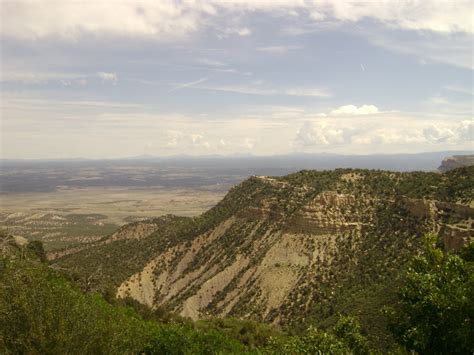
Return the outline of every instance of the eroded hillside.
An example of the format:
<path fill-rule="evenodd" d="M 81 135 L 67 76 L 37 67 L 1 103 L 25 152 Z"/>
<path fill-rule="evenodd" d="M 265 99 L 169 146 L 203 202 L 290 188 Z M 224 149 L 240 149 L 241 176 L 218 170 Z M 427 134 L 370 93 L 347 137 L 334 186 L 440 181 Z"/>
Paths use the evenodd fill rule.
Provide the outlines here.
<path fill-rule="evenodd" d="M 376 336 L 379 319 L 378 308 L 382 298 L 391 298 L 397 286 L 397 275 L 410 256 L 418 251 L 421 235 L 429 231 L 436 231 L 446 248 L 457 248 L 473 237 L 473 209 L 474 167 L 453 170 L 445 174 L 429 173 L 398 173 L 366 170 L 304 171 L 283 177 L 252 177 L 232 189 L 218 205 L 196 218 L 168 216 L 124 226 L 116 233 L 89 248 L 57 259 L 55 266 L 75 275 L 88 290 L 98 290 L 120 298 L 131 297 L 150 307 L 163 307 L 194 319 L 213 315 L 249 318 L 287 325 L 304 325 L 313 322 L 330 324 L 332 315 L 337 312 L 356 313 L 365 309 L 361 324 Z"/>

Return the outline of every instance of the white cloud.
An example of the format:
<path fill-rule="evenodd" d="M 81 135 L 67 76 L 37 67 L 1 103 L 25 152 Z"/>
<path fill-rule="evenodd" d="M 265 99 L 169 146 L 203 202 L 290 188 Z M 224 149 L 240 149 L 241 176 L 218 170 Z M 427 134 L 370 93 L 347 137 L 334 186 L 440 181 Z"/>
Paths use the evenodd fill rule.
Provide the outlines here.
<path fill-rule="evenodd" d="M 437 126 L 435 125 L 431 125 L 423 130 L 423 136 L 425 137 L 427 141 L 432 142 L 445 142 L 454 137 L 455 135 L 452 129 Z"/>
<path fill-rule="evenodd" d="M 365 151 L 372 152 L 369 147 L 381 149 L 394 149 L 398 151 L 405 147 L 409 151 L 419 151 L 423 146 L 427 149 L 434 146 L 440 149 L 449 149 L 449 147 L 471 147 L 474 142 L 474 124 L 472 120 L 467 120 L 455 122 L 449 120 L 417 119 L 404 116 L 390 116 L 387 121 L 376 120 L 367 115 L 359 118 L 356 126 L 350 117 L 342 118 L 335 117 L 311 119 L 304 121 L 294 136 L 293 144 L 296 148 L 313 151 L 315 148 L 334 149 L 340 148 L 347 152 L 353 149 L 360 150 L 365 146 Z"/>
<path fill-rule="evenodd" d="M 461 123 L 457 128 L 457 133 L 460 139 L 462 140 L 469 141 L 474 143 L 474 123 L 473 119 L 469 120 L 466 120 L 461 122 Z"/>
<path fill-rule="evenodd" d="M 240 36 L 247 36 L 251 34 L 252 33 L 250 29 L 246 28 L 237 28 L 239 29 L 235 29 L 235 33 L 236 33 Z"/>
<path fill-rule="evenodd" d="M 224 67 L 228 65 L 222 62 L 206 58 L 201 58 L 196 61 L 199 63 L 213 67 Z"/>
<path fill-rule="evenodd" d="M 78 2 L 71 0 L 50 0 L 47 7 L 42 1 L 17 0 L 2 2 L 2 12 L 9 15 L 2 17 L 1 33 L 5 35 L 18 38 L 29 39 L 45 38 L 51 36 L 60 36 L 64 38 L 76 38 L 88 33 L 96 33 L 149 36 L 159 39 L 183 37 L 205 26 L 209 26 L 209 19 L 227 16 L 231 13 L 253 12 L 260 11 L 293 15 L 305 13 L 308 20 L 314 22 L 329 21 L 356 22 L 365 19 L 373 19 L 388 27 L 417 31 L 430 31 L 438 33 L 472 33 L 472 1 L 404 0 L 400 1 L 318 0 L 312 2 L 288 0 L 234 0 L 184 1 L 162 0 L 158 1 L 142 0 L 122 0 L 111 2 L 103 0 L 90 0 Z M 236 26 L 226 30 L 241 36 L 247 36 L 252 32 L 246 27 Z"/>
<path fill-rule="evenodd" d="M 168 130 L 167 134 L 168 138 L 167 146 L 173 148 L 186 149 L 201 148 L 205 148 L 207 149 L 211 147 L 210 143 L 206 140 L 202 134 L 190 133 L 183 133 L 182 131 L 172 130 Z"/>
<path fill-rule="evenodd" d="M 310 14 L 310 18 L 316 21 L 322 21 L 326 19 L 327 17 L 323 12 L 315 10 L 311 10 L 309 16 Z"/>
<path fill-rule="evenodd" d="M 329 124 L 325 122 L 315 122 L 305 121 L 297 132 L 295 140 L 295 145 L 304 147 L 321 145 L 325 146 L 334 145 L 339 145 L 347 142 L 349 130 L 349 128 L 339 128 L 334 125 Z"/>
<path fill-rule="evenodd" d="M 102 83 L 110 83 L 114 85 L 117 84 L 118 80 L 118 76 L 116 73 L 110 72 L 98 72 L 97 74 L 102 81 Z"/>
<path fill-rule="evenodd" d="M 296 151 L 315 152 L 328 151 L 348 154 L 371 153 L 375 152 L 386 153 L 415 152 L 439 150 L 468 150 L 473 148 L 474 123 L 470 116 L 454 117 L 450 114 L 411 114 L 391 111 L 375 115 L 319 115 L 309 107 L 273 106 L 245 107 L 242 114 L 209 113 L 205 116 L 160 112 L 156 107 L 119 101 L 111 102 L 45 100 L 38 97 L 34 99 L 25 94 L 6 94 L 2 98 L 2 142 L 5 149 L 3 157 L 41 158 L 58 156 L 119 157 L 143 154 L 146 142 L 153 142 L 146 152 L 155 155 L 189 154 L 193 155 L 208 154 L 230 154 L 248 152 L 255 154 L 282 154 Z M 25 146 L 25 140 L 32 143 Z"/>
<path fill-rule="evenodd" d="M 398 130 L 393 128 L 387 129 L 383 128 L 379 128 L 368 134 L 362 134 L 353 138 L 353 143 L 359 144 L 374 145 L 402 145 L 419 144 L 426 143 L 426 139 L 422 135 L 419 130 Z"/>
<path fill-rule="evenodd" d="M 380 113 L 377 107 L 373 105 L 363 105 L 359 107 L 358 107 L 354 105 L 344 105 L 330 112 L 331 115 L 367 115 Z"/>
<path fill-rule="evenodd" d="M 371 18 L 377 20 L 386 25 L 391 27 L 409 30 L 426 30 L 435 32 L 446 33 L 459 32 L 472 33 L 472 2 L 468 0 L 466 1 L 438 1 L 420 0 L 408 1 L 410 0 L 394 1 L 388 0 L 372 1 L 350 0 L 340 1 L 336 0 L 332 1 L 316 1 L 316 7 L 321 7 L 318 12 L 331 16 L 337 20 L 355 22 L 367 18 Z"/>
<path fill-rule="evenodd" d="M 244 141 L 240 144 L 240 148 L 241 147 L 245 149 L 250 150 L 254 149 L 256 143 L 255 139 L 253 139 L 248 137 L 244 139 Z"/>
<path fill-rule="evenodd" d="M 303 96 L 314 97 L 323 97 L 327 98 L 332 96 L 329 92 L 324 89 L 318 88 L 307 88 L 303 87 L 301 88 L 292 88 L 284 89 L 280 92 L 284 95 L 293 96 L 298 96 L 305 97 Z"/>
<path fill-rule="evenodd" d="M 111 2 L 102 0 L 91 0 L 79 2 L 68 0 L 50 0 L 46 7 L 43 1 L 18 0 L 2 2 L 2 12 L 10 15 L 3 16 L 2 33 L 9 36 L 28 39 L 34 39 L 55 36 L 71 39 L 90 33 L 96 33 L 126 35 L 158 36 L 162 38 L 182 36 L 197 29 L 201 16 L 215 14 L 212 5 L 199 3 L 191 4 L 187 2 L 179 3 L 169 0 L 152 1 L 144 0 L 124 0 Z"/>
<path fill-rule="evenodd" d="M 303 49 L 302 48 L 304 47 L 300 46 L 269 46 L 265 47 L 259 47 L 255 49 L 260 52 L 264 52 L 274 54 L 278 54 L 285 53 L 291 50 Z"/>

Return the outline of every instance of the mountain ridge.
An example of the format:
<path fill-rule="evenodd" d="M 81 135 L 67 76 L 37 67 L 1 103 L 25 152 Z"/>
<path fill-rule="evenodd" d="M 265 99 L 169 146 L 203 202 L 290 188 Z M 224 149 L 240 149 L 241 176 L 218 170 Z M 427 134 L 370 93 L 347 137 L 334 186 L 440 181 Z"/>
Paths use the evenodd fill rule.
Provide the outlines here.
<path fill-rule="evenodd" d="M 206 318 L 210 316 L 232 316 L 283 325 L 319 323 L 331 325 L 331 309 L 342 309 L 346 312 L 357 312 L 359 308 L 347 309 L 338 303 L 361 291 L 366 293 L 363 308 L 372 301 L 376 309 L 383 287 L 383 299 L 395 295 L 396 276 L 409 258 L 419 250 L 421 235 L 436 231 L 447 248 L 458 248 L 473 238 L 474 211 L 472 207 L 474 167 L 454 170 L 446 174 L 428 173 L 406 173 L 345 169 L 324 172 L 304 171 L 283 177 L 253 176 L 232 189 L 214 208 L 195 218 L 166 216 L 148 221 L 145 233 L 136 233 L 137 227 L 144 225 L 139 222 L 124 227 L 95 246 L 55 260 L 55 265 L 75 274 L 86 289 L 108 293 L 109 297 L 132 298 L 152 308 L 162 307 L 193 319 Z M 374 337 L 383 338 L 384 334 L 373 327 L 382 328 L 376 310 L 372 308 L 360 322 Z"/>

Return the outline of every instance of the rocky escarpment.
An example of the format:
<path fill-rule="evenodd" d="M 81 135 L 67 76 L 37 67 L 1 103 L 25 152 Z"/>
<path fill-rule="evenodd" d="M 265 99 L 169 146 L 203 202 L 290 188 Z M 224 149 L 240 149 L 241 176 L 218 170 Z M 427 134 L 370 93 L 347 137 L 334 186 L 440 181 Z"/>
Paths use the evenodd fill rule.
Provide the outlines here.
<path fill-rule="evenodd" d="M 152 308 L 163 307 L 193 319 L 211 316 L 233 316 L 283 324 L 317 319 L 322 303 L 330 310 L 340 296 L 379 285 L 387 295 L 396 286 L 394 281 L 404 263 L 419 249 L 422 235 L 428 232 L 438 233 L 446 249 L 458 248 L 473 239 L 473 168 L 442 174 L 432 173 L 395 173 L 359 170 L 338 170 L 330 172 L 316 172 L 306 171 L 280 178 L 252 177 L 235 188 L 214 208 L 196 218 L 170 217 L 164 223 L 152 222 L 127 226 L 99 246 L 59 259 L 57 264 L 88 276 L 95 275 L 96 288 L 111 287 L 117 298 L 130 297 Z"/>
<path fill-rule="evenodd" d="M 331 283 L 336 273 L 346 273 L 356 262 L 356 256 L 360 253 L 364 238 L 377 224 L 376 208 L 387 201 L 372 200 L 330 191 L 320 193 L 301 207 L 294 215 L 277 227 L 278 220 L 267 205 L 257 213 L 253 210 L 225 220 L 215 228 L 193 239 L 191 243 L 179 244 L 154 257 L 143 269 L 126 280 L 118 288 L 117 297 L 131 297 L 151 307 L 166 304 L 181 315 L 195 319 L 210 315 L 250 317 L 278 323 L 283 316 L 291 317 L 296 309 L 304 314 L 313 304 L 318 285 L 313 280 Z M 474 217 L 474 209 L 458 204 L 439 203 L 417 199 L 404 199 L 401 204 L 408 217 L 423 221 L 425 231 L 438 231 L 447 248 L 458 248 L 474 236 L 471 224 Z M 443 220 L 447 213 L 455 224 L 450 224 Z M 282 308 L 294 309 L 286 313 Z M 342 261 L 344 270 L 338 270 Z"/>
<path fill-rule="evenodd" d="M 413 216 L 424 219 L 429 218 L 434 224 L 434 232 L 439 236 L 440 240 L 443 244 L 446 251 L 459 249 L 470 241 L 474 239 L 474 208 L 463 204 L 441 202 L 418 199 L 408 199 L 405 201 L 407 209 Z"/>
<path fill-rule="evenodd" d="M 445 158 L 442 162 L 438 169 L 439 171 L 443 173 L 457 168 L 474 165 L 474 155 L 460 155 L 456 156 L 453 156 Z"/>

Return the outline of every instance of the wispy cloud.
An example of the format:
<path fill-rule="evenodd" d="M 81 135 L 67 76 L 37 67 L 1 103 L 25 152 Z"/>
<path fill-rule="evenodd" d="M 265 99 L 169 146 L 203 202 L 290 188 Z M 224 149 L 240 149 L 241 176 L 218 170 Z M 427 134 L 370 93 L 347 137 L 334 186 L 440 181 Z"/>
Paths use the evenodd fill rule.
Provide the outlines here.
<path fill-rule="evenodd" d="M 452 92 L 459 93 L 471 96 L 474 96 L 474 91 L 471 89 L 466 88 L 457 86 L 453 86 L 449 85 L 450 86 L 445 86 L 444 89 Z"/>
<path fill-rule="evenodd" d="M 2 102 L 2 110 L 21 108 L 25 110 L 30 110 L 32 111 L 40 109 L 50 110 L 51 108 L 69 110 L 72 106 L 76 109 L 83 108 L 97 108 L 120 109 L 143 109 L 148 107 L 142 104 L 129 102 L 100 101 L 84 100 L 62 100 L 43 98 L 38 98 L 24 97 L 17 95 L 12 95 L 4 94 Z"/>
<path fill-rule="evenodd" d="M 257 51 L 262 52 L 270 53 L 274 54 L 278 54 L 285 53 L 291 50 L 296 50 L 304 48 L 301 46 L 268 46 L 266 47 L 260 47 L 256 48 Z"/>
<path fill-rule="evenodd" d="M 239 36 L 247 36 L 251 35 L 252 31 L 248 28 L 247 27 L 244 27 L 240 28 L 227 28 L 223 31 L 228 35 L 231 34 L 235 34 Z"/>
<path fill-rule="evenodd" d="M 97 74 L 102 81 L 102 83 L 110 83 L 114 85 L 117 84 L 118 80 L 118 76 L 116 73 L 112 72 L 98 72 Z"/>
<path fill-rule="evenodd" d="M 324 89 L 316 87 L 303 87 L 299 88 L 287 87 L 276 87 L 264 85 L 216 85 L 214 86 L 209 85 L 205 86 L 196 86 L 196 88 L 206 90 L 219 91 L 239 94 L 263 96 L 284 96 L 307 97 L 311 97 L 328 98 L 332 96 L 330 92 Z"/>
<path fill-rule="evenodd" d="M 442 63 L 468 69 L 474 69 L 474 64 L 472 58 L 472 48 L 473 38 L 472 33 L 448 33 L 442 36 L 431 33 L 415 33 L 411 36 L 394 36 L 386 33 L 373 31 L 372 33 L 368 34 L 364 32 L 360 34 L 376 45 L 394 52 L 412 56 L 418 59 L 418 61 L 424 65 L 428 63 Z"/>
<path fill-rule="evenodd" d="M 227 64 L 219 61 L 206 58 L 201 58 L 197 60 L 198 63 L 213 67 L 223 67 L 227 66 Z"/>
<path fill-rule="evenodd" d="M 344 105 L 330 112 L 331 115 L 364 115 L 375 114 L 379 113 L 379 109 L 376 106 L 372 105 L 363 105 L 359 107 L 358 107 L 354 105 Z"/>
<path fill-rule="evenodd" d="M 186 88 L 190 88 L 195 86 L 208 80 L 208 78 L 204 77 L 195 81 L 179 84 L 175 86 L 175 87 L 168 91 L 168 93 L 176 92 L 177 91 Z"/>
<path fill-rule="evenodd" d="M 17 71 L 6 71 L 1 73 L 0 82 L 6 82 L 19 83 L 29 85 L 41 85 L 46 84 L 51 82 L 66 83 L 71 83 L 84 84 L 87 78 L 92 76 L 92 77 L 97 75 L 93 74 L 70 73 L 54 72 L 31 72 L 25 71 L 21 72 Z"/>

